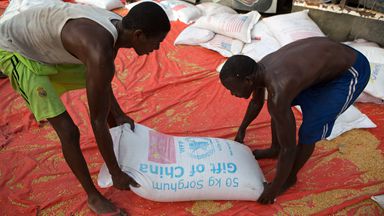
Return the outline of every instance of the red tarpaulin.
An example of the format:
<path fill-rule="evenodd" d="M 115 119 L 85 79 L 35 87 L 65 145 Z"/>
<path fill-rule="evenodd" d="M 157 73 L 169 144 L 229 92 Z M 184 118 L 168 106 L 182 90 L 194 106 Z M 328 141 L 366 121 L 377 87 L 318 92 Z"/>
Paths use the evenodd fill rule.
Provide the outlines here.
<path fill-rule="evenodd" d="M 129 191 L 120 191 L 114 188 L 100 189 L 105 196 L 134 215 L 220 215 L 224 216 L 267 215 L 326 215 L 330 214 L 345 215 L 383 215 L 384 211 L 374 202 L 369 199 L 371 195 L 384 194 L 384 137 L 383 133 L 384 113 L 383 106 L 372 104 L 360 104 L 356 106 L 379 126 L 374 129 L 354 130 L 344 134 L 332 141 L 323 141 L 318 143 L 314 154 L 299 174 L 297 184 L 278 198 L 274 205 L 261 205 L 256 202 L 234 201 L 205 201 L 170 203 L 153 202 L 142 198 Z M 164 133 L 181 136 L 206 136 L 233 139 L 237 129 L 241 122 L 247 106 L 248 101 L 231 96 L 221 85 L 215 68 L 225 59 L 218 54 L 200 47 L 192 46 L 174 46 L 172 42 L 186 25 L 179 22 L 172 22 L 172 29 L 159 50 L 148 56 L 138 57 L 133 50 L 121 49 L 116 60 L 116 76 L 113 82 L 113 88 L 116 96 L 124 111 L 136 121 Z M 0 215 L 94 215 L 87 206 L 86 195 L 64 160 L 59 140 L 51 126 L 46 123 L 37 124 L 25 105 L 23 99 L 12 90 L 9 80 L 0 80 L 0 185 Z M 103 161 L 96 145 L 89 119 L 86 95 L 83 89 L 64 94 L 62 98 L 70 114 L 81 131 L 81 146 L 93 178 L 96 182 L 97 175 Z M 260 115 L 248 129 L 245 141 L 252 149 L 269 147 L 271 140 L 270 125 L 268 113 L 265 106 Z M 276 160 L 259 160 L 260 165 L 267 179 L 272 180 L 275 173 Z M 298 127 L 301 122 L 301 115 L 295 111 Z M 0 6 L 5 7 L 5 1 L 0 1 Z M 118 13 L 126 13 L 121 8 Z"/>

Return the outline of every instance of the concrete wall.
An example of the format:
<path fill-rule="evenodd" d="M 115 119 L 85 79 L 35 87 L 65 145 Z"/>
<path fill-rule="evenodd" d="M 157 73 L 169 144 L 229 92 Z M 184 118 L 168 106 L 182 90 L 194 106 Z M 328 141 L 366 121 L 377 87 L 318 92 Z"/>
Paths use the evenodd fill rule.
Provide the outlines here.
<path fill-rule="evenodd" d="M 326 11 L 315 9 L 309 9 L 309 15 L 317 24 L 324 33 L 331 38 L 337 41 L 349 41 L 354 39 L 361 38 L 378 43 L 380 46 L 384 47 L 384 21 L 361 17 L 347 14 L 343 14 Z M 292 12 L 297 11 L 303 10 L 308 8 L 297 6 L 293 6 Z"/>

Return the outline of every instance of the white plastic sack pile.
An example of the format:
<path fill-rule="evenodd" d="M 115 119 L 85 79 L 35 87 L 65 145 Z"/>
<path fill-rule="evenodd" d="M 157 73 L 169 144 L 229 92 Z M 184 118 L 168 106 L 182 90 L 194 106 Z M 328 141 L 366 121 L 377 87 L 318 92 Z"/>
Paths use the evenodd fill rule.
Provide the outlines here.
<path fill-rule="evenodd" d="M 234 14 L 222 13 L 204 16 L 200 17 L 193 25 L 195 27 L 206 29 L 214 32 L 220 34 L 240 40 L 246 43 L 251 43 L 251 31 L 256 22 L 260 19 L 261 15 L 256 11 L 252 11 L 245 14 Z"/>
<path fill-rule="evenodd" d="M 277 15 L 265 18 L 263 20 L 273 34 L 280 43 L 283 46 L 295 41 L 301 39 L 320 36 L 321 37 L 325 37 L 325 35 L 320 29 L 314 21 L 310 18 L 308 14 L 309 10 L 305 10 L 286 14 Z"/>
<path fill-rule="evenodd" d="M 216 34 L 212 39 L 205 43 L 202 43 L 199 45 L 208 49 L 213 50 L 219 53 L 223 56 L 226 57 L 230 57 L 234 55 L 240 54 L 240 53 L 243 48 L 244 44 L 242 41 L 229 37 L 220 34 Z"/>
<path fill-rule="evenodd" d="M 132 191 L 138 195 L 149 200 L 165 202 L 176 201 L 203 200 L 257 200 L 263 190 L 264 176 L 250 149 L 246 146 L 230 140 L 204 137 L 177 137 L 163 134 L 136 123 L 135 132 L 131 131 L 128 124 L 110 129 L 113 140 L 115 154 L 122 170 L 134 178 L 142 186 L 138 188 L 131 187 Z M 98 178 L 98 184 L 102 187 L 108 187 L 112 185 L 111 177 L 105 164 L 101 168 Z"/>
<path fill-rule="evenodd" d="M 108 10 L 112 10 L 118 8 L 124 7 L 124 4 L 119 0 L 75 0 L 75 2 L 80 3 L 91 5 L 104 9 Z"/>
<path fill-rule="evenodd" d="M 172 8 L 167 4 L 161 4 L 161 1 L 147 0 L 141 0 L 131 3 L 125 5 L 125 9 L 126 7 L 129 11 L 130 10 L 135 6 L 143 2 L 152 2 L 156 3 L 160 6 L 162 7 L 162 8 L 165 12 L 166 13 L 169 20 L 170 21 L 176 21 L 177 19 L 173 13 Z"/>
<path fill-rule="evenodd" d="M 267 55 L 278 50 L 281 46 L 279 42 L 273 35 L 273 34 L 268 28 L 264 22 L 265 21 L 261 20 L 255 24 L 251 32 L 252 41 L 249 43 L 245 44 L 242 50 L 242 54 L 248 56 L 253 59 L 257 62 L 259 61 Z"/>
<path fill-rule="evenodd" d="M 204 29 L 198 28 L 191 26 L 189 26 L 183 30 L 174 41 L 174 45 L 199 45 L 202 43 L 208 42 L 210 40 L 215 36 L 215 33 L 211 31 Z"/>
<path fill-rule="evenodd" d="M 0 23 L 11 18 L 19 13 L 34 7 L 46 7 L 50 4 L 55 4 L 63 2 L 60 0 L 9 0 L 9 4 L 4 12 L 0 17 Z"/>
<path fill-rule="evenodd" d="M 218 14 L 222 13 L 233 14 L 237 14 L 237 12 L 233 9 L 227 6 L 223 5 L 219 3 L 211 2 L 205 2 L 203 3 L 197 5 L 197 6 L 202 12 L 203 16 Z"/>
<path fill-rule="evenodd" d="M 379 47 L 366 46 L 360 45 L 362 46 L 356 45 L 358 46 L 351 45 L 351 46 L 359 51 L 364 54 L 367 58 L 370 64 L 371 70 L 371 74 L 370 79 L 365 89 L 364 88 L 364 92 L 378 99 L 383 100 L 384 100 L 384 49 Z"/>
<path fill-rule="evenodd" d="M 173 18 L 187 24 L 189 24 L 193 22 L 203 15 L 200 9 L 194 5 L 186 2 L 185 1 L 173 0 L 163 0 L 165 1 L 160 1 L 160 3 L 163 7 L 171 9 L 173 14 Z"/>

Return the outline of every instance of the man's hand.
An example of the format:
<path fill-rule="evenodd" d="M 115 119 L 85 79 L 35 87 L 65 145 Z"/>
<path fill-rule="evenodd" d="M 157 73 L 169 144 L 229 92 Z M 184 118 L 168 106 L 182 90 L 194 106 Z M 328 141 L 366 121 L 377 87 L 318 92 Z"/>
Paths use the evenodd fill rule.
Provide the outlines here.
<path fill-rule="evenodd" d="M 113 186 L 118 189 L 123 190 L 128 190 L 131 188 L 128 186 L 132 185 L 134 187 L 140 187 L 140 185 L 132 178 L 127 174 L 121 171 L 120 173 L 116 175 L 112 175 Z"/>
<path fill-rule="evenodd" d="M 264 190 L 260 197 L 259 196 L 258 202 L 262 204 L 273 204 L 275 201 L 278 194 L 278 190 L 275 190 L 277 189 L 271 187 L 271 183 L 268 183 L 264 182 Z"/>
<path fill-rule="evenodd" d="M 128 116 L 124 114 L 125 115 L 121 115 L 115 118 L 116 123 L 117 125 L 121 125 L 127 123 L 129 123 L 132 131 L 134 131 L 135 127 L 134 120 Z"/>
<path fill-rule="evenodd" d="M 245 132 L 246 131 L 240 128 L 239 129 L 235 138 L 235 141 L 240 143 L 244 143 Z"/>

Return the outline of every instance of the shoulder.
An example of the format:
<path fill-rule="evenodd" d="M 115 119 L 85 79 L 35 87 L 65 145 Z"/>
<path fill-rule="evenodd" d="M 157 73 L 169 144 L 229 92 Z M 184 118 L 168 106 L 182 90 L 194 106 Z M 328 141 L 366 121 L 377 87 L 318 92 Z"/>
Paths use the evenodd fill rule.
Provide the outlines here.
<path fill-rule="evenodd" d="M 113 52 L 114 43 L 114 39 L 110 32 L 106 29 L 97 23 L 89 19 L 83 18 L 68 21 L 64 26 L 61 33 L 62 42 L 65 49 L 74 54 L 82 61 L 83 55 L 94 55 L 99 53 L 107 55 L 109 52 Z"/>
<path fill-rule="evenodd" d="M 79 42 L 96 41 L 99 43 L 109 43 L 113 46 L 113 37 L 109 31 L 102 26 L 96 22 L 86 18 L 79 18 L 81 19 L 77 19 L 69 20 L 64 26 L 61 34 L 63 39 L 66 38 L 76 38 Z"/>

